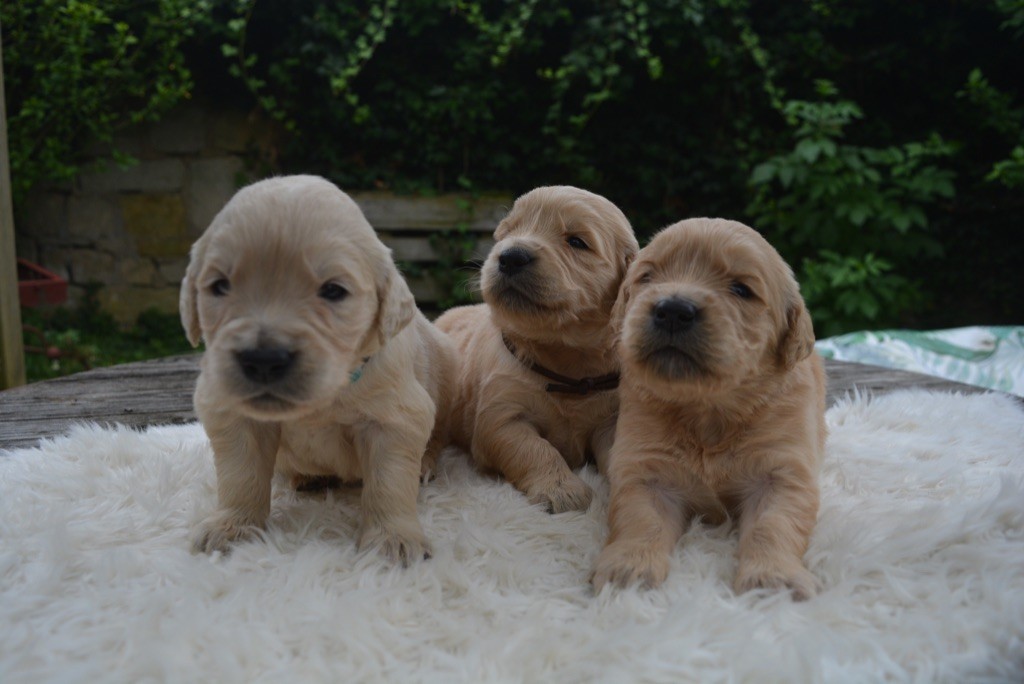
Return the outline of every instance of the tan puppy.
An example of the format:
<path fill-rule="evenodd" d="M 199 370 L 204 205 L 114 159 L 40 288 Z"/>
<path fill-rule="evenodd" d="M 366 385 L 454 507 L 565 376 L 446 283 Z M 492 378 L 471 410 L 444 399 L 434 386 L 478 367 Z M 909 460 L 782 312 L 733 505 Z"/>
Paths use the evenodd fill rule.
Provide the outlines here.
<path fill-rule="evenodd" d="M 359 548 L 378 547 L 387 557 L 405 562 L 423 557 L 428 550 L 415 506 L 423 461 L 430 465 L 440 449 L 451 393 L 446 383 L 454 371 L 454 352 L 449 341 L 417 311 L 413 298 L 390 256 L 352 199 L 326 180 L 311 176 L 288 176 L 261 181 L 242 189 L 232 198 L 193 247 L 181 292 L 180 313 L 191 343 L 207 342 L 194 399 L 196 411 L 211 441 L 217 473 L 219 510 L 204 522 L 194 541 L 194 551 L 216 551 L 264 526 L 270 510 L 272 476 L 276 468 L 298 484 L 324 477 L 363 482 Z"/>
<path fill-rule="evenodd" d="M 452 421 L 453 441 L 470 452 L 479 466 L 498 471 L 530 499 L 554 512 L 587 509 L 593 495 L 590 487 L 571 470 L 582 465 L 589 454 L 605 455 L 613 439 L 618 364 L 609 319 L 619 284 L 639 247 L 626 217 L 607 199 L 575 187 L 540 187 L 520 197 L 495 232 L 496 243 L 481 270 L 481 285 L 485 304 L 452 309 L 437 320 L 437 326 L 453 337 L 462 363 Z"/>
<path fill-rule="evenodd" d="M 733 588 L 739 592 L 759 587 L 789 587 L 797 599 L 815 595 L 817 583 L 802 561 L 820 504 L 817 478 L 825 440 L 825 380 L 822 362 L 813 352 L 813 327 L 791 270 L 759 233 L 739 223 L 718 219 L 691 219 L 665 228 L 643 249 L 623 282 L 616 311 L 621 330 L 622 386 L 616 439 L 607 468 L 610 483 L 609 538 L 598 559 L 592 580 L 596 591 L 607 583 L 657 586 L 667 577 L 670 554 L 690 517 L 697 515 L 716 525 L 730 517 L 739 520 L 738 566 Z"/>

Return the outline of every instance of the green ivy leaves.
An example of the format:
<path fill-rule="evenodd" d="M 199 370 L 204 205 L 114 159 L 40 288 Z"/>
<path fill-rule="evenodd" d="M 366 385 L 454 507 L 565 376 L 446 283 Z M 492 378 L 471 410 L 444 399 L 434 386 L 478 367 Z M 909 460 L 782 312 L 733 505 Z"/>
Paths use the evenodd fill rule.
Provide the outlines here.
<path fill-rule="evenodd" d="M 12 191 L 16 207 L 23 201 L 28 190 L 38 181 L 67 181 L 81 171 L 81 153 L 86 144 L 110 144 L 117 131 L 131 124 L 155 119 L 182 100 L 191 97 L 192 77 L 181 48 L 208 17 L 212 4 L 205 0 L 155 0 L 144 5 L 128 0 L 36 0 L 32 2 L 3 2 L 0 6 L 0 25 L 3 29 L 4 71 L 7 100 Z M 113 153 L 119 163 L 130 162 L 129 156 Z"/>
<path fill-rule="evenodd" d="M 755 225 L 767 232 L 782 253 L 799 258 L 809 307 L 818 326 L 829 334 L 862 327 L 870 327 L 884 311 L 890 315 L 918 301 L 915 283 L 899 275 L 899 264 L 942 254 L 942 244 L 930 230 L 929 213 L 939 200 L 954 197 L 954 172 L 940 164 L 955 152 L 955 147 L 934 134 L 923 141 L 881 148 L 843 143 L 846 126 L 863 117 L 860 108 L 850 101 L 786 101 L 781 110 L 792 131 L 793 148 L 753 167 L 749 181 L 757 193 L 748 210 L 755 218 Z M 819 91 L 836 95 L 830 84 L 821 84 Z"/>

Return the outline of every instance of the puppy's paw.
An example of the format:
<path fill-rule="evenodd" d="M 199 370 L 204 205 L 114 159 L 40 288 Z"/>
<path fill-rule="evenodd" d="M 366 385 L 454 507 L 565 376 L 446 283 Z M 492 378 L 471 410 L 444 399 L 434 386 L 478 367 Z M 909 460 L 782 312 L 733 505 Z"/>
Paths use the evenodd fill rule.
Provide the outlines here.
<path fill-rule="evenodd" d="M 360 551 L 374 549 L 393 563 L 400 563 L 403 567 L 407 567 L 413 563 L 430 558 L 430 548 L 418 523 L 414 526 L 406 525 L 403 531 L 381 525 L 368 525 L 364 523 L 359 533 L 358 547 Z"/>
<path fill-rule="evenodd" d="M 820 584 L 817 578 L 802 565 L 798 564 L 788 568 L 758 568 L 741 566 L 734 582 L 734 590 L 739 593 L 761 588 L 777 590 L 782 589 L 788 589 L 791 593 L 794 600 L 801 601 L 813 598 L 820 590 Z"/>
<path fill-rule="evenodd" d="M 550 513 L 560 513 L 573 510 L 584 511 L 588 509 L 593 497 L 593 490 L 583 480 L 570 471 L 567 475 L 537 483 L 529 487 L 526 492 L 530 503 L 543 505 Z"/>
<path fill-rule="evenodd" d="M 645 589 L 656 588 L 663 583 L 669 572 L 670 562 L 669 555 L 653 551 L 650 547 L 636 543 L 619 541 L 606 546 L 599 554 L 591 580 L 596 594 L 607 584 L 622 588 L 632 585 L 637 585 Z"/>
<path fill-rule="evenodd" d="M 229 511 L 220 511 L 207 518 L 199 527 L 197 534 L 193 537 L 192 548 L 192 553 L 212 553 L 216 551 L 227 552 L 232 543 L 251 538 L 257 535 L 263 526 Z"/>

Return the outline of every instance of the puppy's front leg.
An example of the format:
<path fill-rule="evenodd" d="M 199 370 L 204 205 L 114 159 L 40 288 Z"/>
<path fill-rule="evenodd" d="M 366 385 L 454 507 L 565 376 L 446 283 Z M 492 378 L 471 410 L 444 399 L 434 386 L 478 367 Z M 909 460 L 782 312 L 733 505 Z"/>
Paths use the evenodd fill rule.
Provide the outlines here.
<path fill-rule="evenodd" d="M 818 581 L 805 567 L 803 560 L 816 519 L 819 503 L 819 491 L 813 474 L 805 466 L 790 464 L 770 469 L 745 484 L 745 493 L 740 514 L 740 536 L 737 553 L 738 565 L 734 588 L 738 593 L 757 588 L 789 588 L 798 601 L 815 596 L 818 590 Z"/>
<path fill-rule="evenodd" d="M 363 510 L 358 542 L 359 549 L 376 548 L 389 559 L 406 565 L 429 556 L 429 549 L 417 512 L 417 502 L 420 480 L 421 462 L 430 434 L 430 422 L 419 426 L 411 417 L 408 424 L 382 424 L 372 420 L 357 426 L 355 446 L 360 462 L 363 479 L 361 500 Z"/>
<path fill-rule="evenodd" d="M 570 469 L 562 456 L 554 446 L 540 436 L 534 426 L 522 419 L 488 420 L 481 415 L 475 428 L 471 451 L 478 463 L 498 471 L 512 484 L 526 495 L 531 503 L 544 505 L 552 513 L 587 509 L 593 497 L 593 490 Z"/>
<path fill-rule="evenodd" d="M 201 417 L 213 448 L 218 490 L 218 510 L 204 521 L 193 541 L 193 553 L 225 551 L 232 542 L 249 536 L 257 529 L 263 528 L 269 515 L 273 472 L 280 439 L 280 426 L 275 423 L 258 422 L 234 415 L 204 412 Z"/>
<path fill-rule="evenodd" d="M 622 587 L 637 583 L 646 588 L 657 587 L 666 579 L 669 569 L 671 551 L 683 532 L 684 514 L 683 492 L 675 481 L 676 469 L 671 463 L 657 457 L 647 458 L 630 455 L 630 462 L 615 464 L 615 455 L 609 476 L 611 487 L 609 510 L 609 537 L 597 560 L 591 581 L 597 593 L 607 583 Z"/>

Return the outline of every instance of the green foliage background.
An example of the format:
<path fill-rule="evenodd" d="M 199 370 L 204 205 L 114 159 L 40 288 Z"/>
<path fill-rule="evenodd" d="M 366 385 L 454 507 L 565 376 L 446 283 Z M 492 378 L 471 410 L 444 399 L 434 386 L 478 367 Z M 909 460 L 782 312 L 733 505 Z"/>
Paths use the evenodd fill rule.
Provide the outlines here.
<path fill-rule="evenodd" d="M 0 15 L 13 199 L 17 209 L 32 186 L 41 181 L 67 181 L 79 174 L 86 149 L 112 142 L 114 133 L 128 125 L 154 120 L 190 94 L 193 79 L 181 47 L 196 37 L 196 28 L 208 29 L 210 5 L 203 0 L 104 0 L 97 2 L 74 0 L 5 0 L 0 6 Z M 131 158 L 114 148 L 114 162 L 127 163 Z"/>
<path fill-rule="evenodd" d="M 1019 66 L 1024 30 L 1024 0 L 957 1 L 816 0 L 782 3 L 748 0 L 363 0 L 340 3 L 327 0 L 87 1 L 4 2 L 1 20 L 16 187 L 72 174 L 76 154 L 93 139 L 108 140 L 119 126 L 159 114 L 176 101 L 191 97 L 261 109 L 279 121 L 289 140 L 277 172 L 319 172 L 349 189 L 386 187 L 401 191 L 506 190 L 518 193 L 541 184 L 575 184 L 603 194 L 624 208 L 641 238 L 682 217 L 709 215 L 741 219 L 761 230 L 791 264 L 801 280 L 821 335 L 870 327 L 1022 323 L 1024 312 L 1016 286 L 1024 269 L 1024 242 L 1019 238 L 1024 192 L 1024 85 Z M 43 122 L 46 103 L 56 103 L 58 124 Z M 76 68 L 48 72 L 45 65 L 74 63 Z"/>

